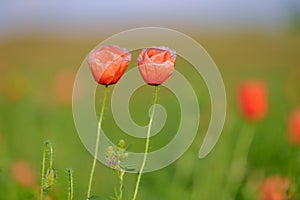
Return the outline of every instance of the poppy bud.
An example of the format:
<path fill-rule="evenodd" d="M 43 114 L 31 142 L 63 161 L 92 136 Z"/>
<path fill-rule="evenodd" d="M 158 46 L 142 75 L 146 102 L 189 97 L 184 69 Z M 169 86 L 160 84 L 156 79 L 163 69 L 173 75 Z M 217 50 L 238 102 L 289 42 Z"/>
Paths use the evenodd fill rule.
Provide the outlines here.
<path fill-rule="evenodd" d="M 54 169 L 52 168 L 48 168 L 46 172 L 45 178 L 44 189 L 48 189 L 52 188 L 55 183 L 56 177 L 56 173 Z"/>

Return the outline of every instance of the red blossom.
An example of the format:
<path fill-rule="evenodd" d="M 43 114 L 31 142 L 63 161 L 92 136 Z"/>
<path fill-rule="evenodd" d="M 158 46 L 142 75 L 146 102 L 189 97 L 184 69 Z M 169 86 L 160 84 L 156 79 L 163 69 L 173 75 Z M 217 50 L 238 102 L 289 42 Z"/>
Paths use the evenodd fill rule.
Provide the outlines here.
<path fill-rule="evenodd" d="M 287 198 L 287 191 L 289 187 L 290 183 L 289 179 L 288 178 L 284 178 L 277 176 L 267 177 L 262 183 L 259 192 L 259 200 L 286 200 Z"/>
<path fill-rule="evenodd" d="M 143 49 L 139 56 L 137 60 L 138 64 L 139 70 L 145 82 L 151 85 L 159 85 L 165 82 L 169 79 L 173 72 L 176 58 L 176 54 L 175 51 L 171 50 L 167 47 L 153 47 L 149 48 Z"/>
<path fill-rule="evenodd" d="M 61 103 L 66 104 L 70 104 L 72 100 L 72 94 L 73 84 L 75 79 L 75 75 L 76 75 L 73 71 L 69 70 L 65 70 L 60 72 L 55 76 L 52 87 L 53 89 L 53 94 L 56 100 Z"/>
<path fill-rule="evenodd" d="M 292 143 L 296 145 L 300 145 L 300 107 L 293 112 L 291 113 L 288 124 L 288 128 L 289 138 L 291 142 Z"/>
<path fill-rule="evenodd" d="M 258 81 L 249 81 L 244 83 L 239 87 L 238 92 L 237 98 L 239 106 L 241 112 L 244 117 L 251 121 L 257 121 L 262 120 L 266 116 L 268 109 L 268 94 L 267 87 L 265 83 L 266 82 Z"/>
<path fill-rule="evenodd" d="M 17 161 L 13 163 L 10 168 L 13 179 L 19 184 L 24 187 L 34 187 L 36 184 L 36 180 L 35 173 L 33 168 L 28 162 L 24 161 Z"/>
<path fill-rule="evenodd" d="M 97 82 L 102 85 L 111 85 L 117 83 L 127 68 L 131 60 L 131 54 L 126 49 L 113 45 L 105 45 L 99 47 L 95 49 L 89 54 L 88 59 L 88 64 L 91 71 L 96 82 Z"/>

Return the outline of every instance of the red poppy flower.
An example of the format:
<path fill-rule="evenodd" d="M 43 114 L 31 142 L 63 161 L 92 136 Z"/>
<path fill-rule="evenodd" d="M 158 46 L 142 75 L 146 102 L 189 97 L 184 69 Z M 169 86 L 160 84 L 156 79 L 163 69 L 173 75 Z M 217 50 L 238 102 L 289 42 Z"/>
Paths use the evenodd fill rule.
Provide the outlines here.
<path fill-rule="evenodd" d="M 262 182 L 259 193 L 259 199 L 262 200 L 286 200 L 287 198 L 287 191 L 289 187 L 290 183 L 290 181 L 286 178 L 282 178 L 278 176 L 273 176 L 268 178 L 267 178 Z"/>
<path fill-rule="evenodd" d="M 243 116 L 244 116 L 251 121 L 257 121 L 262 119 L 266 116 L 268 109 L 268 95 L 267 88 L 265 83 L 261 81 L 248 81 L 250 82 L 246 82 L 239 87 L 238 92 L 238 102 L 240 110 Z"/>
<path fill-rule="evenodd" d="M 63 104 L 67 104 L 71 103 L 72 99 L 72 93 L 73 85 L 75 78 L 76 74 L 72 71 L 70 71 L 66 70 L 62 71 L 55 76 L 53 83 L 53 94 L 55 98 L 57 101 Z"/>
<path fill-rule="evenodd" d="M 167 47 L 153 47 L 149 48 L 143 49 L 139 56 L 137 60 L 139 70 L 145 82 L 151 85 L 159 85 L 165 82 L 169 79 L 173 72 L 176 58 L 176 54 L 175 51 L 171 50 Z"/>
<path fill-rule="evenodd" d="M 300 145 L 300 108 L 298 108 L 298 109 L 291 113 L 289 120 L 288 128 L 289 134 L 289 138 L 292 144 Z"/>
<path fill-rule="evenodd" d="M 117 83 L 127 68 L 131 60 L 131 55 L 126 49 L 113 45 L 104 45 L 106 46 L 101 46 L 95 49 L 89 54 L 88 59 L 88 64 L 91 71 L 95 80 L 100 84 L 103 85 L 111 85 Z"/>
<path fill-rule="evenodd" d="M 36 180 L 35 173 L 32 167 L 28 162 L 24 161 L 15 161 L 11 166 L 11 174 L 15 181 L 24 187 L 31 187 L 35 186 L 36 182 L 35 182 Z"/>

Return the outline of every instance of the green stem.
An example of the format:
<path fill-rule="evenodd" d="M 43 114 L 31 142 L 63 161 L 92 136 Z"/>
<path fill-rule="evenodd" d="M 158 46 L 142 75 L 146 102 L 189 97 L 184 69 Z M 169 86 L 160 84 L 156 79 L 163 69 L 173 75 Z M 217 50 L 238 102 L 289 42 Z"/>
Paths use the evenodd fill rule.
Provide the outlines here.
<path fill-rule="evenodd" d="M 224 188 L 224 195 L 222 195 L 223 199 L 235 199 L 240 185 L 241 184 L 245 174 L 247 165 L 247 159 L 250 148 L 254 135 L 254 125 L 248 123 L 244 125 L 243 129 L 239 134 L 233 154 L 232 160 L 228 173 L 228 178 L 227 183 Z"/>
<path fill-rule="evenodd" d="M 53 169 L 53 149 L 51 143 L 49 143 L 50 158 L 49 163 L 49 169 Z"/>
<path fill-rule="evenodd" d="M 68 200 L 73 200 L 73 190 L 74 192 L 73 185 L 73 176 L 72 171 L 71 169 L 67 169 L 68 175 Z"/>
<path fill-rule="evenodd" d="M 53 151 L 52 144 L 48 141 L 47 140 L 44 144 L 43 151 L 42 166 L 41 173 L 41 177 L 40 194 L 40 200 L 43 200 L 44 190 L 45 173 L 46 163 L 47 148 L 49 148 L 50 159 L 49 162 L 49 167 L 52 168 L 53 164 Z"/>
<path fill-rule="evenodd" d="M 155 89 L 155 93 L 153 107 L 150 118 L 148 128 L 146 141 L 144 155 L 141 167 L 139 171 L 139 172 L 136 184 L 134 195 L 132 200 L 135 200 L 137 196 L 139 188 L 141 177 L 146 163 L 147 155 L 149 150 L 150 138 L 151 128 L 154 116 L 157 103 L 158 95 L 158 87 L 156 84 Z"/>
<path fill-rule="evenodd" d="M 120 170 L 119 181 L 120 181 L 119 188 L 119 195 L 118 200 L 122 200 L 123 196 L 123 189 L 124 185 L 123 184 L 125 172 L 126 171 L 122 169 Z"/>
<path fill-rule="evenodd" d="M 45 167 L 46 163 L 45 164 L 46 160 L 46 157 L 47 145 L 45 142 L 44 146 L 43 155 L 42 162 L 41 177 L 40 193 L 40 200 L 43 200 L 43 193 L 44 193 L 43 189 L 44 183 Z"/>
<path fill-rule="evenodd" d="M 91 190 L 93 179 L 94 174 L 95 170 L 96 162 L 97 162 L 98 152 L 99 145 L 101 132 L 101 127 L 103 119 L 104 112 L 106 103 L 107 96 L 108 86 L 105 86 L 104 93 L 103 101 L 100 115 L 98 123 L 97 135 L 96 142 L 94 157 L 91 172 L 90 171 L 89 183 L 87 193 L 87 200 L 91 197 Z"/>
<path fill-rule="evenodd" d="M 296 186 L 297 191 L 300 191 L 300 148 L 298 149 L 297 158 L 296 168 L 295 172 L 296 176 L 294 175 L 295 176 L 295 180 Z M 292 174 L 291 177 L 293 176 Z M 294 170 L 293 171 L 294 173 Z"/>

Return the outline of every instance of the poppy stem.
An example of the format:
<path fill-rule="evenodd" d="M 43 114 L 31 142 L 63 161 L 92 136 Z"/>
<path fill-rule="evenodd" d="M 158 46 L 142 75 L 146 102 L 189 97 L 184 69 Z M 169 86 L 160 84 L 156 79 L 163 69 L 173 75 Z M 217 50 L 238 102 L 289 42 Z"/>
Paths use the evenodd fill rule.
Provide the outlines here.
<path fill-rule="evenodd" d="M 106 103 L 108 87 L 106 84 L 104 91 L 104 94 L 102 106 L 98 123 L 97 135 L 96 142 L 95 151 L 94 155 L 93 162 L 90 174 L 88 187 L 87 194 L 87 200 L 91 197 L 91 190 L 95 168 L 97 160 L 98 154 L 99 145 L 101 132 L 101 127 L 103 119 L 104 112 Z"/>
<path fill-rule="evenodd" d="M 155 85 L 155 90 L 154 101 L 152 110 L 149 122 L 148 128 L 146 141 L 144 155 L 141 167 L 139 171 L 137 180 L 135 190 L 134 195 L 132 200 L 136 200 L 136 199 L 138 192 L 141 179 L 142 174 L 145 166 L 148 153 L 149 150 L 150 138 L 151 129 L 154 116 L 157 103 L 158 97 L 158 85 Z"/>
<path fill-rule="evenodd" d="M 73 190 L 74 192 L 73 185 L 73 174 L 71 169 L 69 168 L 67 169 L 68 177 L 68 200 L 73 200 Z"/>
<path fill-rule="evenodd" d="M 40 194 L 40 200 L 43 200 L 44 190 L 45 174 L 46 162 L 47 150 L 49 147 L 49 153 L 50 157 L 49 164 L 49 168 L 52 168 L 53 164 L 53 151 L 52 144 L 48 141 L 47 140 L 44 144 L 43 151 L 42 166 L 41 173 L 41 177 Z"/>
<path fill-rule="evenodd" d="M 51 143 L 49 143 L 49 152 L 50 150 L 49 155 L 50 153 L 49 167 L 51 170 L 53 167 L 53 149 Z"/>
<path fill-rule="evenodd" d="M 243 127 L 241 132 L 238 135 L 238 139 L 237 139 L 233 154 L 232 159 L 229 170 L 228 171 L 228 178 L 225 186 L 223 192 L 222 198 L 225 199 L 235 199 L 240 185 L 241 184 L 243 179 L 246 172 L 247 164 L 247 159 L 254 135 L 255 130 L 255 126 L 253 124 L 247 123 L 243 125 Z"/>
<path fill-rule="evenodd" d="M 118 200 L 122 200 L 123 196 L 124 181 L 124 176 L 126 171 L 122 169 L 118 172 L 120 173 L 119 176 L 119 193 Z"/>

